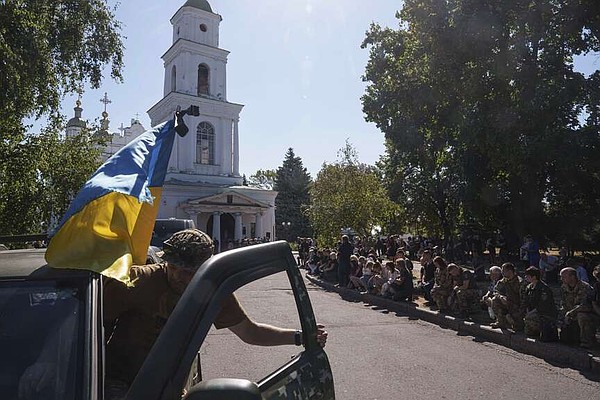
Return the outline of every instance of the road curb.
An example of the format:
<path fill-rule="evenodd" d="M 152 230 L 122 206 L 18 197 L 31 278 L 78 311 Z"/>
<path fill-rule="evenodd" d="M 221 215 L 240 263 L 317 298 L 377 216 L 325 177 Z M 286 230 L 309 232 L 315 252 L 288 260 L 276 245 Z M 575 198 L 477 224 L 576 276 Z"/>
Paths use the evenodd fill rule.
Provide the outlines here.
<path fill-rule="evenodd" d="M 305 276 L 310 282 L 327 290 L 339 293 L 342 298 L 362 302 L 391 311 L 457 331 L 458 334 L 469 335 L 492 342 L 522 353 L 529 354 L 553 363 L 571 367 L 580 370 L 591 371 L 600 374 L 600 356 L 595 356 L 581 348 L 568 346 L 557 342 L 543 342 L 527 337 L 523 334 L 494 328 L 458 318 L 427 309 L 420 308 L 413 303 L 395 301 L 371 294 L 362 294 L 355 290 L 345 288 L 341 288 L 312 276 L 305 274 Z"/>

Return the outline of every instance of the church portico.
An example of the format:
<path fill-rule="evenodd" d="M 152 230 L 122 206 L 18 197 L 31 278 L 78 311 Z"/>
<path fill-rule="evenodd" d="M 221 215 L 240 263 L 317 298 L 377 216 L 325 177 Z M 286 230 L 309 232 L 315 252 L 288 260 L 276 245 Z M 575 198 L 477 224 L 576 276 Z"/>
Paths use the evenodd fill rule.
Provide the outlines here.
<path fill-rule="evenodd" d="M 238 243 L 244 239 L 258 238 L 272 240 L 274 228 L 274 205 L 261 202 L 232 190 L 218 194 L 189 200 L 179 205 L 180 209 L 193 219 L 199 229 L 209 232 L 220 241 L 222 248 L 229 242 Z M 274 192 L 269 191 L 274 201 Z"/>

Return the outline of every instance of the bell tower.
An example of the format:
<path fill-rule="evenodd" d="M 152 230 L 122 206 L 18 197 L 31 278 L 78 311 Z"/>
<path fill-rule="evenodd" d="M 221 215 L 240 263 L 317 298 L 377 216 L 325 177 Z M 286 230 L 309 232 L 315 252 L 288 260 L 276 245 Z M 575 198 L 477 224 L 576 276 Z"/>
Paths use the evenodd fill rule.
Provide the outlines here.
<path fill-rule="evenodd" d="M 207 0 L 188 0 L 174 15 L 170 21 L 173 27 L 172 44 L 162 57 L 165 67 L 163 98 L 148 111 L 152 127 L 171 118 L 178 107 L 185 108 L 191 105 L 198 105 L 201 115 L 197 117 L 186 116 L 186 122 L 190 130 L 185 138 L 177 137 L 170 160 L 167 179 L 172 178 L 189 182 L 200 181 L 217 184 L 236 185 L 242 184 L 239 169 L 239 146 L 238 123 L 242 105 L 228 102 L 226 90 L 226 65 L 229 52 L 219 47 L 219 26 L 222 19 L 220 15 L 213 12 Z"/>

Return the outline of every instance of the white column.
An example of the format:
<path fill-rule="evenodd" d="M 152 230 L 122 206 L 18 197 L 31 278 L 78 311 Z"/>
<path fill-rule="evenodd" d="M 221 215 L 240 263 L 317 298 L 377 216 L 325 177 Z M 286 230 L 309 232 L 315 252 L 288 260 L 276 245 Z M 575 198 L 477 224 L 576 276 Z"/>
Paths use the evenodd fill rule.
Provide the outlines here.
<path fill-rule="evenodd" d="M 239 121 L 237 118 L 235 121 L 234 119 L 233 140 L 233 175 L 235 176 L 239 176 L 239 136 L 238 125 Z"/>
<path fill-rule="evenodd" d="M 236 241 L 240 241 L 242 237 L 242 217 L 241 213 L 235 213 L 234 216 L 235 227 L 234 230 L 234 240 Z"/>
<path fill-rule="evenodd" d="M 198 74 L 197 70 L 199 65 L 189 52 L 184 52 L 181 56 L 183 59 L 183 64 L 187 67 L 181 76 L 182 78 L 180 81 L 182 85 L 182 89 L 181 92 L 186 93 L 193 96 L 197 96 L 197 78 Z M 182 107 L 188 107 L 183 105 L 182 105 Z"/>
<path fill-rule="evenodd" d="M 231 174 L 231 130 L 227 120 L 223 118 L 220 122 L 220 129 L 222 134 L 217 135 L 219 148 L 221 149 L 220 154 L 220 161 L 219 159 L 221 173 L 226 174 Z"/>
<path fill-rule="evenodd" d="M 216 239 L 219 241 L 219 248 L 215 249 L 217 251 L 215 252 L 220 252 L 221 241 L 220 226 L 220 217 L 221 213 L 219 212 L 213 212 L 213 221 L 212 236 L 213 240 Z"/>
<path fill-rule="evenodd" d="M 256 237 L 259 238 L 265 237 L 264 236 L 262 220 L 262 213 L 258 212 L 260 213 L 256 213 L 255 232 Z"/>

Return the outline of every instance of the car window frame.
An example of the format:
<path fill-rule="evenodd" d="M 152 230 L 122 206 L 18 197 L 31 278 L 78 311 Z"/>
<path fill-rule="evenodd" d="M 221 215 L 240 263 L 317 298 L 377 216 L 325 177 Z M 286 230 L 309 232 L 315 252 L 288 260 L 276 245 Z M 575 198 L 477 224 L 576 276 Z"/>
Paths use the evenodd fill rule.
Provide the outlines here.
<path fill-rule="evenodd" d="M 130 388 L 128 399 L 164 399 L 179 398 L 195 357 L 220 309 L 220 305 L 225 298 L 241 287 L 251 282 L 279 272 L 286 271 L 291 284 L 304 337 L 305 350 L 320 349 L 316 336 L 316 322 L 305 285 L 288 243 L 283 240 L 236 249 L 214 256 L 202 265 L 186 289 L 159 336 Z M 158 367 L 167 374 L 156 374 Z"/>
<path fill-rule="evenodd" d="M 81 336 L 81 361 L 76 361 L 77 367 L 82 367 L 81 379 L 76 379 L 74 393 L 75 398 L 81 395 L 86 399 L 94 400 L 102 398 L 101 386 L 103 371 L 101 367 L 103 354 L 102 348 L 103 344 L 102 321 L 96 308 L 98 284 L 98 279 L 93 275 L 99 275 L 88 271 L 52 269 L 47 264 L 30 271 L 23 269 L 23 274 L 18 274 L 13 270 L 7 275 L 0 275 L 0 282 L 10 284 L 17 284 L 21 282 L 34 286 L 39 285 L 43 286 L 52 281 L 54 286 L 60 286 L 69 283 L 66 287 L 78 287 L 86 291 L 80 309 L 83 313 L 78 322 L 77 330 Z M 29 257 L 27 253 L 22 253 Z"/>

